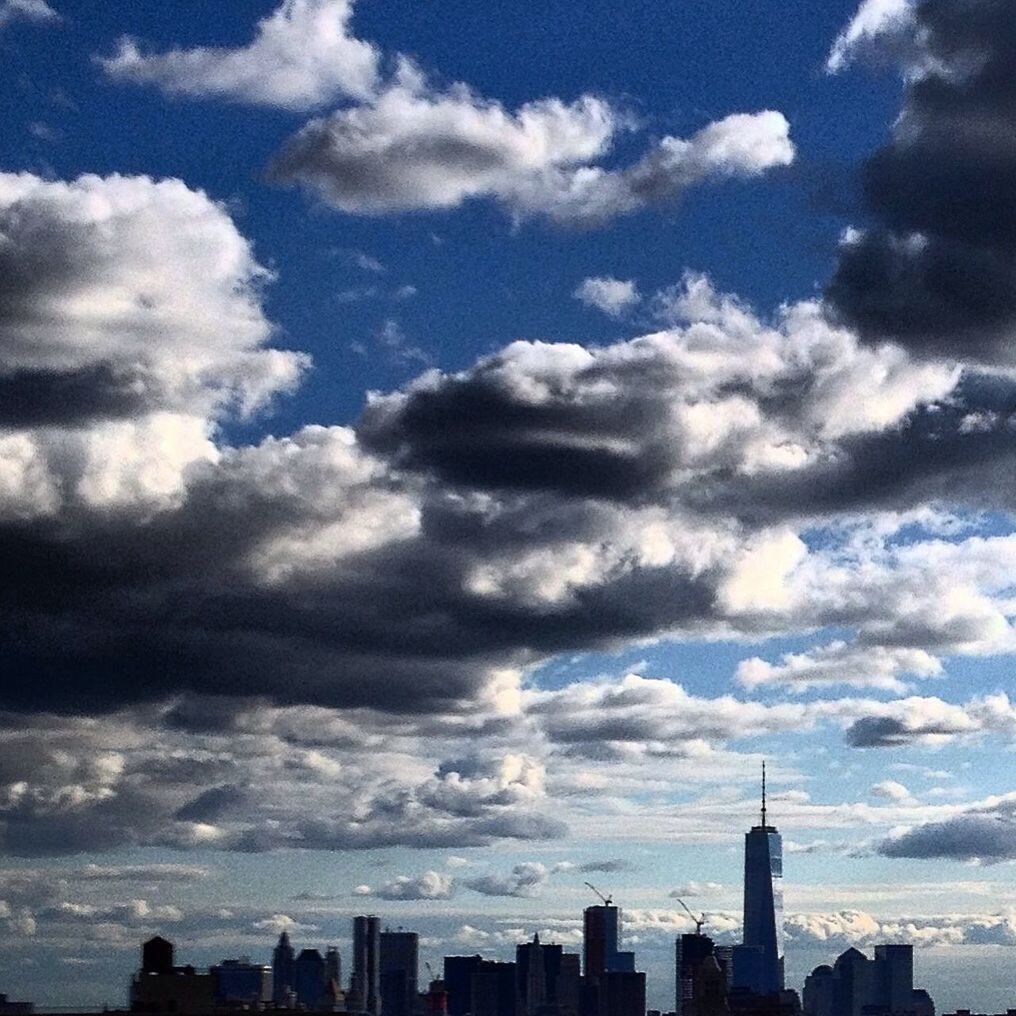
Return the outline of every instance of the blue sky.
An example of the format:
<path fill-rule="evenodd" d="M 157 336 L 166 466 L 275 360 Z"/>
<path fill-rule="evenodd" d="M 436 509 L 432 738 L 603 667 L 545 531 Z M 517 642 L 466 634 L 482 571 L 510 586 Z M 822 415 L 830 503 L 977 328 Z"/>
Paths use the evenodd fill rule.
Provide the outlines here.
<path fill-rule="evenodd" d="M 771 760 L 773 817 L 786 838 L 789 982 L 853 944 L 914 941 L 918 975 L 942 1008 L 1003 1006 L 1016 986 L 992 975 L 1016 947 L 1013 637 L 1015 328 L 1010 136 L 1016 44 L 997 0 L 876 0 L 769 8 L 724 2 L 508 5 L 350 0 L 158 5 L 0 2 L 0 404 L 0 558 L 11 585 L 3 597 L 0 799 L 1 990 L 52 1005 L 118 1003 L 142 937 L 161 931 L 196 963 L 267 951 L 282 928 L 300 944 L 345 943 L 352 914 L 369 910 L 424 934 L 427 957 L 477 950 L 503 956 L 534 930 L 574 946 L 589 878 L 620 901 L 656 1006 L 670 1007 L 672 937 L 690 927 L 672 892 L 687 894 L 724 941 L 738 936 L 742 833 L 755 818 L 760 760 Z"/>

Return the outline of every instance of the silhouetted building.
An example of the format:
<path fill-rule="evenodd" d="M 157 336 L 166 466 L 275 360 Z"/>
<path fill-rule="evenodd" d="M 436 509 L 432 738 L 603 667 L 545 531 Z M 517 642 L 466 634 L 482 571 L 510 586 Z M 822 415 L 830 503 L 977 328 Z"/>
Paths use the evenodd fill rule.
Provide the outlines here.
<path fill-rule="evenodd" d="M 380 933 L 380 983 L 381 1005 L 384 1016 L 412 1016 L 416 1003 L 418 991 L 418 936 L 415 932 L 387 931 Z"/>
<path fill-rule="evenodd" d="M 688 1016 L 724 1016 L 728 1013 L 726 976 L 715 956 L 711 952 L 699 962 L 693 981 L 693 992 Z"/>
<path fill-rule="evenodd" d="M 247 959 L 227 959 L 209 969 L 215 981 L 215 995 L 217 1004 L 227 1006 L 240 1004 L 256 1006 L 272 1001 L 272 967 L 253 964 Z"/>
<path fill-rule="evenodd" d="M 160 936 L 156 936 L 142 944 L 142 961 L 141 972 L 148 974 L 170 974 L 174 968 L 174 948 L 172 943 Z"/>
<path fill-rule="evenodd" d="M 130 990 L 130 1009 L 138 1013 L 171 1013 L 188 1016 L 210 1012 L 216 1005 L 216 980 L 210 972 L 199 973 L 191 966 L 178 967 L 173 965 L 173 945 L 159 936 L 142 944 L 142 968 L 133 978 Z"/>
<path fill-rule="evenodd" d="M 341 959 L 339 951 L 334 945 L 326 948 L 325 960 L 326 974 L 327 981 L 335 981 L 340 987 L 342 983 L 342 972 Z"/>
<path fill-rule="evenodd" d="M 761 823 L 745 834 L 744 879 L 743 944 L 760 950 L 761 956 L 758 980 L 750 986 L 757 994 L 768 994 L 780 991 L 784 985 L 784 958 L 782 880 L 782 841 L 778 830 L 767 823 L 766 804 L 765 769 L 763 764 Z"/>
<path fill-rule="evenodd" d="M 440 979 L 434 979 L 429 982 L 428 990 L 424 998 L 424 1016 L 448 1016 L 448 995 L 444 980 Z"/>
<path fill-rule="evenodd" d="M 761 994 L 744 989 L 735 988 L 728 994 L 727 1003 L 729 1016 L 801 1016 L 801 1005 L 797 993 L 786 989 L 776 992 Z"/>
<path fill-rule="evenodd" d="M 323 1001 L 326 984 L 326 971 L 324 959 L 317 949 L 304 948 L 295 959 L 293 967 L 293 989 L 299 1004 L 310 1009 L 318 1009 Z"/>
<path fill-rule="evenodd" d="M 516 1016 L 517 1011 L 516 998 L 516 964 L 481 960 L 472 974 L 470 1011 L 473 1016 Z"/>
<path fill-rule="evenodd" d="M 351 993 L 354 997 L 349 1003 L 374 1016 L 378 1016 L 381 1011 L 380 974 L 380 920 L 375 916 L 358 916 L 354 918 L 353 933 L 353 967 L 351 979 Z"/>
<path fill-rule="evenodd" d="M 823 964 L 815 968 L 805 981 L 804 985 L 802 1003 L 804 1013 L 808 1016 L 833 1016 L 833 998 L 834 972 L 831 966 Z"/>
<path fill-rule="evenodd" d="M 898 944 L 876 945 L 874 961 L 853 947 L 840 955 L 833 966 L 819 965 L 805 980 L 803 1005 L 806 1016 L 934 1016 L 934 1005 L 927 993 L 913 988 L 913 946 Z"/>
<path fill-rule="evenodd" d="M 631 971 L 608 971 L 601 976 L 597 986 L 598 996 L 597 1016 L 644 1016 L 646 1009 L 646 977 L 644 973 Z"/>
<path fill-rule="evenodd" d="M 34 1003 L 23 1001 L 11 1001 L 6 994 L 0 992 L 0 1016 L 31 1016 L 34 1012 Z"/>
<path fill-rule="evenodd" d="M 471 956 L 446 956 L 443 961 L 444 981 L 447 996 L 448 1016 L 464 1016 L 471 1011 L 472 977 L 483 961 L 480 955 Z"/>
<path fill-rule="evenodd" d="M 617 964 L 619 937 L 621 917 L 619 907 L 606 904 L 587 907 L 584 912 L 583 957 L 583 973 L 586 978 L 595 980 L 606 971 L 616 969 Z"/>
<path fill-rule="evenodd" d="M 913 1005 L 913 946 L 908 944 L 881 944 L 874 947 L 874 1003 L 890 1014 L 899 1014 L 909 1012 Z"/>
<path fill-rule="evenodd" d="M 692 1016 L 694 1011 L 691 1005 L 695 992 L 696 977 L 704 960 L 713 954 L 715 948 L 711 938 L 699 934 L 684 934 L 677 938 L 675 944 L 675 1011 L 678 1016 Z"/>
<path fill-rule="evenodd" d="M 273 999 L 276 1005 L 285 1006 L 289 1003 L 291 994 L 294 989 L 294 968 L 295 954 L 286 931 L 282 931 L 273 953 L 272 971 L 273 975 Z"/>
<path fill-rule="evenodd" d="M 580 997 L 580 959 L 577 954 L 565 953 L 560 944 L 540 944 L 538 934 L 531 942 L 516 946 L 516 968 L 518 1011 L 521 1016 L 574 1016 L 578 1013 Z"/>

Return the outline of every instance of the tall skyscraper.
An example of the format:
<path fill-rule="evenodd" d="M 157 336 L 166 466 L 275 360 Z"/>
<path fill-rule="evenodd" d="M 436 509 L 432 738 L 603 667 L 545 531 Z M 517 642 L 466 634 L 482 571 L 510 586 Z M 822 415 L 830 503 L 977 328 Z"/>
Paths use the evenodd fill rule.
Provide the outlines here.
<path fill-rule="evenodd" d="M 380 919 L 375 916 L 358 916 L 354 918 L 353 937 L 353 969 L 351 977 L 351 991 L 356 996 L 354 1003 L 360 1005 L 362 1009 L 373 1016 L 379 1016 L 381 1009 L 380 978 Z"/>
<path fill-rule="evenodd" d="M 610 904 L 587 907 L 584 912 L 583 973 L 587 979 L 596 980 L 605 972 L 616 968 L 617 963 L 620 920 L 619 908 Z"/>
<path fill-rule="evenodd" d="M 875 985 L 875 1003 L 890 1013 L 903 1013 L 911 1007 L 913 991 L 913 946 L 909 944 L 882 944 L 875 946 L 874 971 Z"/>
<path fill-rule="evenodd" d="M 386 930 L 380 934 L 380 987 L 384 1016 L 412 1016 L 416 1006 L 418 989 L 418 936 L 416 932 L 393 931 Z"/>
<path fill-rule="evenodd" d="M 784 986 L 784 959 L 782 881 L 782 841 L 778 830 L 767 823 L 765 766 L 763 762 L 761 824 L 752 827 L 745 837 L 744 911 L 743 915 L 744 945 L 758 949 L 761 954 L 760 969 L 756 984 L 752 986 L 757 993 L 766 994 L 782 990 Z"/>
<path fill-rule="evenodd" d="M 273 974 L 273 999 L 277 1005 L 287 1005 L 289 993 L 294 989 L 294 969 L 295 955 L 287 932 L 283 931 L 274 950 L 272 966 Z"/>

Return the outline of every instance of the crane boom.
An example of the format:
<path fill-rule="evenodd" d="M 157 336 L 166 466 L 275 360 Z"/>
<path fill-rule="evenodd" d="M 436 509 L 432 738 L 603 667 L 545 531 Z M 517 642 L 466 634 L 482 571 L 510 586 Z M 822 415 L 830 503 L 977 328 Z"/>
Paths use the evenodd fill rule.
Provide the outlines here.
<path fill-rule="evenodd" d="M 588 887 L 598 896 L 605 906 L 612 906 L 612 897 L 605 897 L 592 883 L 588 882 L 583 883 Z"/>
<path fill-rule="evenodd" d="M 703 925 L 704 925 L 707 915 L 703 913 L 700 918 L 696 918 L 692 912 L 682 899 L 678 897 L 675 897 L 677 900 L 694 923 L 696 928 L 696 935 L 701 935 Z"/>

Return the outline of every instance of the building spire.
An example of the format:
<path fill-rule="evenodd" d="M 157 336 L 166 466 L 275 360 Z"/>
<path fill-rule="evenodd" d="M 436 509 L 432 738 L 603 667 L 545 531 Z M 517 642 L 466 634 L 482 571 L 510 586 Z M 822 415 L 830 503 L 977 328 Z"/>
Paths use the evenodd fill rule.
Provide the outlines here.
<path fill-rule="evenodd" d="M 766 764 L 763 759 L 762 766 L 762 787 L 761 810 L 761 824 L 764 829 L 767 824 L 766 791 Z"/>

